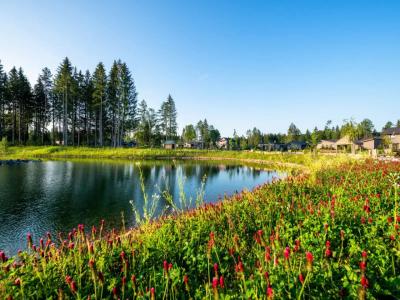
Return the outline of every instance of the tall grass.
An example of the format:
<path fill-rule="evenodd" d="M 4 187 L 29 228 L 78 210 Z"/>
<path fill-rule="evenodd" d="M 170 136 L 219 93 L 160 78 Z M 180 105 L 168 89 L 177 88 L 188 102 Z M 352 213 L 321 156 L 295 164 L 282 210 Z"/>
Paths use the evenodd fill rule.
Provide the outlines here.
<path fill-rule="evenodd" d="M 318 170 L 322 166 L 327 166 L 340 163 L 357 158 L 366 159 L 362 155 L 354 157 L 344 154 L 332 155 L 320 154 L 316 155 L 310 152 L 300 153 L 276 152 L 246 151 L 230 151 L 208 150 L 182 149 L 171 150 L 163 149 L 118 148 L 99 148 L 77 147 L 50 146 L 46 147 L 31 146 L 25 147 L 9 147 L 7 153 L 0 154 L 0 159 L 36 159 L 40 158 L 45 159 L 69 159 L 73 158 L 90 159 L 125 159 L 132 160 L 155 159 L 195 159 L 218 160 L 235 160 L 260 164 L 269 164 L 274 168 L 297 169 L 303 170 L 310 167 Z"/>

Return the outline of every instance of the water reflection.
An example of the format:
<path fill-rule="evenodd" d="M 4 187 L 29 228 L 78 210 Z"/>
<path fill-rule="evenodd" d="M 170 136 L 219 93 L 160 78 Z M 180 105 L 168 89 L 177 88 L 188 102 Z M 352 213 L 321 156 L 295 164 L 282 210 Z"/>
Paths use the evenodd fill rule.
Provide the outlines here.
<path fill-rule="evenodd" d="M 53 233 L 68 231 L 79 223 L 83 223 L 87 225 L 98 224 L 103 217 L 110 226 L 120 227 L 121 221 L 121 212 L 123 212 L 128 226 L 132 226 L 134 222 L 133 212 L 129 201 L 133 200 L 137 208 L 141 208 L 143 201 L 139 171 L 139 166 L 142 171 L 145 188 L 148 195 L 158 194 L 162 191 L 168 190 L 175 200 L 179 198 L 179 183 L 184 180 L 184 191 L 188 198 L 194 198 L 205 177 L 205 201 L 215 201 L 219 195 L 232 194 L 236 191 L 246 188 L 250 189 L 255 186 L 267 182 L 280 175 L 276 172 L 268 172 L 249 167 L 230 164 L 219 164 L 202 162 L 164 161 L 146 161 L 138 163 L 131 162 L 71 161 L 48 161 L 39 163 L 35 162 L 11 166 L 0 166 L 0 249 L 12 254 L 25 246 L 26 233 L 31 232 L 35 239 L 49 231 Z M 162 196 L 157 205 L 156 214 L 160 214 L 165 208 L 167 204 Z"/>

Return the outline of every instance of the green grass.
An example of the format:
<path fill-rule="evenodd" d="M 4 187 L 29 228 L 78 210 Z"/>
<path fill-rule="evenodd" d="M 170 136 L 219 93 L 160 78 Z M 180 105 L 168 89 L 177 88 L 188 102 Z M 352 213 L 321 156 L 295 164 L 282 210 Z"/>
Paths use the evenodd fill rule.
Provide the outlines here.
<path fill-rule="evenodd" d="M 100 148 L 78 147 L 49 146 L 45 147 L 35 146 L 27 146 L 25 147 L 9 147 L 6 154 L 0 155 L 0 159 L 36 159 L 40 158 L 53 159 L 67 159 L 71 158 L 94 159 L 124 159 L 131 160 L 154 159 L 187 159 L 232 160 L 252 162 L 260 164 L 265 163 L 273 163 L 287 167 L 310 168 L 317 167 L 322 164 L 335 164 L 350 160 L 350 156 L 342 154 L 334 156 L 321 154 L 315 155 L 309 152 L 304 153 L 272 152 L 250 151 L 231 151 L 178 149 L 174 150 L 158 149 L 124 148 Z"/>

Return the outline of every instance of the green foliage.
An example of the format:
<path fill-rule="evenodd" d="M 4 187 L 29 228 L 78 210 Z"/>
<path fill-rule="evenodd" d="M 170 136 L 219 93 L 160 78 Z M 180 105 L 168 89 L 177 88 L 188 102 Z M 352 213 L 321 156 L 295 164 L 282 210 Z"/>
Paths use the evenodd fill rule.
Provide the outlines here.
<path fill-rule="evenodd" d="M 300 137 L 301 133 L 300 129 L 298 129 L 294 123 L 291 123 L 288 129 L 286 142 L 298 141 Z"/>
<path fill-rule="evenodd" d="M 193 125 L 191 124 L 185 126 L 182 133 L 182 137 L 185 142 L 189 142 L 195 140 L 196 138 L 196 131 Z"/>
<path fill-rule="evenodd" d="M 388 129 L 394 126 L 393 122 L 389 121 L 384 125 L 383 129 Z"/>
<path fill-rule="evenodd" d="M 177 113 L 174 100 L 173 99 L 171 95 L 169 95 L 166 101 L 163 102 L 159 111 L 160 123 L 161 130 L 166 139 L 170 139 L 176 137 L 177 133 Z"/>

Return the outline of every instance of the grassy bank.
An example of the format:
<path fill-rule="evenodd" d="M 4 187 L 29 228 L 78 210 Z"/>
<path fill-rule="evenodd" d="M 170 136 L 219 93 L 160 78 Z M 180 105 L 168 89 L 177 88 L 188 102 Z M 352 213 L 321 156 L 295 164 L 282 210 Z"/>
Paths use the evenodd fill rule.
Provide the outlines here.
<path fill-rule="evenodd" d="M 92 299 L 108 298 L 167 299 L 273 299 L 290 298 L 294 299 L 325 298 L 382 298 L 385 294 L 400 298 L 400 253 L 398 204 L 400 163 L 348 162 L 341 165 L 314 169 L 315 174 L 304 175 L 261 187 L 185 213 L 167 217 L 130 231 L 105 232 L 102 224 L 93 227 L 80 225 L 65 236 L 50 234 L 42 240 L 28 236 L 28 249 L 13 258 L 0 257 L 0 295 L 11 296 L 15 299 L 31 298 Z"/>
<path fill-rule="evenodd" d="M 6 153 L 0 154 L 0 159 L 67 159 L 75 158 L 88 159 L 119 159 L 132 160 L 155 159 L 194 159 L 217 160 L 232 160 L 262 164 L 268 163 L 283 166 L 287 168 L 306 168 L 317 169 L 324 165 L 335 165 L 354 159 L 345 154 L 335 156 L 322 154 L 316 155 L 312 153 L 264 152 L 258 151 L 231 151 L 178 149 L 174 150 L 158 149 L 122 148 L 101 148 L 49 146 L 47 147 L 33 146 L 31 147 L 12 147 L 8 148 Z"/>

